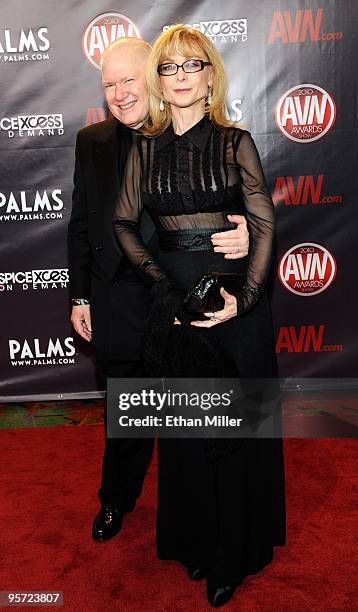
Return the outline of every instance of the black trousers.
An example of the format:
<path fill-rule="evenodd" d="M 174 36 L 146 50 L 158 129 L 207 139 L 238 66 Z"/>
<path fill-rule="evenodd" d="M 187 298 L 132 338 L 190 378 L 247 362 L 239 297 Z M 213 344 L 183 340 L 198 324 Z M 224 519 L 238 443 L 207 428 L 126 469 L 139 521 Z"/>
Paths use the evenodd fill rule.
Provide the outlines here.
<path fill-rule="evenodd" d="M 104 285 L 102 291 L 98 293 L 94 304 L 92 322 L 94 334 L 106 339 L 103 348 L 98 341 L 94 343 L 97 363 L 104 378 L 143 378 L 143 367 L 140 358 L 140 335 L 146 315 L 144 287 L 128 274 L 129 279 L 123 278 L 115 283 Z M 140 495 L 146 471 L 152 455 L 154 444 L 154 439 L 134 439 L 110 438 L 106 435 L 104 455 L 103 459 L 101 484 L 98 492 L 101 503 L 130 507 Z M 107 419 L 105 410 L 105 432 Z"/>

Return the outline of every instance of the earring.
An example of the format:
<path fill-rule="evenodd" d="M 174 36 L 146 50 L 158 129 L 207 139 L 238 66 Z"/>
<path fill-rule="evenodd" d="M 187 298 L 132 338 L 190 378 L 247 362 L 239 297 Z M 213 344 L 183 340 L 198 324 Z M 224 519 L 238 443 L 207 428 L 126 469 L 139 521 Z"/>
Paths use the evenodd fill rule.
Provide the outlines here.
<path fill-rule="evenodd" d="M 161 99 L 160 102 L 159 108 L 162 113 L 165 109 L 165 107 L 163 99 Z"/>
<path fill-rule="evenodd" d="M 207 105 L 209 105 L 210 106 L 212 102 L 212 95 L 213 91 L 211 86 L 208 86 L 208 88 L 207 101 L 206 99 Z"/>

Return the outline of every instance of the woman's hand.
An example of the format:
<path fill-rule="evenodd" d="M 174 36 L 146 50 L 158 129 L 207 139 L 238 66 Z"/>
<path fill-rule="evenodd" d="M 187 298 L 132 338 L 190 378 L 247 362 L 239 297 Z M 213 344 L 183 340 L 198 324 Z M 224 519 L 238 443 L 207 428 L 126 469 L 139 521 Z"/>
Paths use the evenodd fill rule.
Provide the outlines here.
<path fill-rule="evenodd" d="M 194 321 L 190 324 L 197 327 L 204 327 L 209 328 L 224 322 L 236 316 L 237 314 L 237 302 L 236 297 L 230 294 L 222 287 L 220 290 L 220 295 L 225 299 L 225 304 L 223 309 L 214 313 L 203 313 L 210 319 L 207 321 Z"/>

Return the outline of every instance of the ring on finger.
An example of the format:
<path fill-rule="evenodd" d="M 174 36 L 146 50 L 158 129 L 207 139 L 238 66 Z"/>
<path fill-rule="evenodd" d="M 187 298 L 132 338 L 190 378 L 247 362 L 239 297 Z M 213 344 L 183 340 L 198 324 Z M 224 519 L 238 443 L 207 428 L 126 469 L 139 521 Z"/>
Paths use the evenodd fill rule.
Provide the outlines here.
<path fill-rule="evenodd" d="M 234 250 L 235 253 L 239 253 L 240 249 L 240 247 L 241 246 L 237 245 L 233 248 L 235 248 L 235 252 Z"/>

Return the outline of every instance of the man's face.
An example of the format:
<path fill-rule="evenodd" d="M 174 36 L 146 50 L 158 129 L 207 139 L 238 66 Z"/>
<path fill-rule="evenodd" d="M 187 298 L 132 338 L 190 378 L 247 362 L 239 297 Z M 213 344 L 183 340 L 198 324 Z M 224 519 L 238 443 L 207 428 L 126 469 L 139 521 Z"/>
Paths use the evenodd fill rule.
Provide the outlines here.
<path fill-rule="evenodd" d="M 111 112 L 120 122 L 129 127 L 134 128 L 139 128 L 146 118 L 148 113 L 148 92 L 145 77 L 145 69 L 146 57 L 143 51 L 123 45 L 112 50 L 105 58 L 102 68 L 102 79 L 106 101 Z"/>

